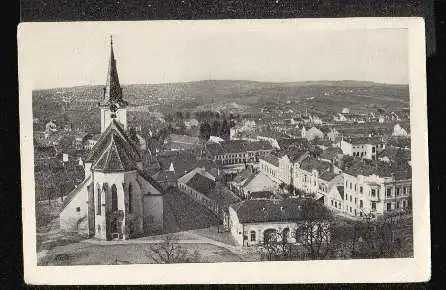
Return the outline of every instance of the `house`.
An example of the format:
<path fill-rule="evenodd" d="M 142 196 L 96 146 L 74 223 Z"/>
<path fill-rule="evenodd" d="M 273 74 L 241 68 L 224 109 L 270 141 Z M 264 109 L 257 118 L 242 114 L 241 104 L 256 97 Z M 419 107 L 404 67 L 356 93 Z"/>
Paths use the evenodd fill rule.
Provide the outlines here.
<path fill-rule="evenodd" d="M 393 128 L 392 136 L 399 137 L 405 137 L 409 136 L 410 132 L 408 128 L 405 128 L 399 124 L 395 124 L 395 126 Z"/>
<path fill-rule="evenodd" d="M 127 119 L 126 110 L 127 102 L 123 100 L 122 91 L 117 72 L 112 43 L 106 85 L 103 92 L 103 100 L 99 103 L 101 118 L 101 134 L 99 139 L 88 154 L 84 161 L 85 178 L 67 197 L 59 216 L 60 228 L 66 231 L 78 231 L 101 240 L 124 239 L 129 239 L 146 235 L 163 233 L 163 188 L 142 170 L 142 156 L 130 139 L 126 131 L 127 125 Z"/>
<path fill-rule="evenodd" d="M 341 112 L 343 114 L 349 114 L 350 113 L 350 109 L 348 108 L 343 108 Z"/>
<path fill-rule="evenodd" d="M 208 141 L 208 142 L 213 143 L 219 143 L 225 141 L 225 140 L 217 136 L 210 136 L 209 140 Z"/>
<path fill-rule="evenodd" d="M 293 173 L 293 183 L 294 187 L 306 193 L 316 194 L 319 190 L 319 184 L 320 176 L 325 172 L 332 170 L 332 166 L 329 162 L 321 161 L 316 158 L 312 157 L 307 157 L 298 163 Z"/>
<path fill-rule="evenodd" d="M 279 158 L 273 155 L 269 154 L 264 156 L 260 158 L 259 163 L 259 167 L 260 171 L 266 175 L 270 179 L 280 184 L 282 181 L 279 174 Z"/>
<path fill-rule="evenodd" d="M 87 135 L 85 139 L 83 141 L 83 149 L 86 150 L 91 150 L 98 141 L 101 135 L 99 132 L 98 134 L 90 135 L 92 134 Z"/>
<path fill-rule="evenodd" d="M 238 165 L 247 163 L 258 162 L 259 158 L 271 152 L 273 148 L 269 142 L 265 141 L 255 141 L 253 142 L 241 140 L 232 140 L 218 143 L 209 143 L 205 145 L 205 149 L 206 153 L 208 159 L 220 162 L 223 166 Z"/>
<path fill-rule="evenodd" d="M 324 134 L 321 130 L 313 126 L 313 127 L 309 128 L 311 129 L 306 130 L 305 134 L 303 137 L 310 141 L 314 140 L 315 139 L 323 139 L 325 135 Z"/>
<path fill-rule="evenodd" d="M 388 163 L 393 162 L 397 162 L 402 161 L 409 162 L 411 159 L 411 150 L 408 148 L 400 148 L 391 146 L 387 146 L 383 151 L 378 154 L 378 160 L 383 161 Z"/>
<path fill-rule="evenodd" d="M 343 138 L 338 144 L 342 151 L 344 155 L 347 155 L 366 159 L 375 160 L 378 153 L 382 151 L 385 147 L 384 142 L 380 138 L 368 137 L 353 137 L 349 138 Z"/>
<path fill-rule="evenodd" d="M 229 188 L 231 190 L 235 193 L 242 198 L 249 198 L 253 192 L 267 191 L 276 192 L 278 189 L 278 184 L 271 179 L 264 173 L 250 166 L 248 168 L 236 175 L 232 181 L 228 182 Z"/>
<path fill-rule="evenodd" d="M 201 142 L 199 138 L 186 135 L 171 134 L 164 140 L 164 145 L 167 150 L 185 150 L 196 149 L 201 147 Z"/>
<path fill-rule="evenodd" d="M 362 217 L 371 214 L 375 216 L 381 215 L 393 212 L 404 211 L 409 209 L 411 205 L 412 184 L 411 175 L 411 167 L 407 165 L 403 166 L 399 164 L 395 166 L 380 162 L 376 162 L 372 165 L 358 160 L 344 170 L 343 174 L 344 178 L 344 200 L 343 211 L 349 215 Z"/>
<path fill-rule="evenodd" d="M 230 204 L 240 201 L 240 198 L 238 197 L 228 189 L 216 182 L 215 177 L 202 168 L 196 168 L 178 179 L 178 188 L 183 192 L 187 194 L 197 202 L 203 205 L 224 221 L 227 217 L 227 209 Z"/>
<path fill-rule="evenodd" d="M 322 161 L 332 162 L 334 161 L 335 163 L 341 160 L 344 154 L 343 153 L 342 149 L 338 147 L 329 147 L 323 151 L 320 156 L 319 156 Z"/>
<path fill-rule="evenodd" d="M 260 199 L 249 199 L 229 206 L 229 223 L 231 235 L 239 246 L 251 246 L 266 243 L 271 236 L 275 234 L 280 234 L 289 243 L 295 243 L 296 241 L 294 234 L 298 228 L 299 225 L 306 222 L 306 216 L 305 211 L 307 207 L 306 203 L 312 202 L 306 199 L 288 198 L 282 200 Z M 324 223 L 324 218 L 322 214 L 325 210 L 323 204 L 313 202 L 313 207 L 319 207 L 321 211 L 317 210 L 313 213 L 316 217 L 320 214 L 321 223 L 318 226 L 328 226 L 328 223 Z"/>

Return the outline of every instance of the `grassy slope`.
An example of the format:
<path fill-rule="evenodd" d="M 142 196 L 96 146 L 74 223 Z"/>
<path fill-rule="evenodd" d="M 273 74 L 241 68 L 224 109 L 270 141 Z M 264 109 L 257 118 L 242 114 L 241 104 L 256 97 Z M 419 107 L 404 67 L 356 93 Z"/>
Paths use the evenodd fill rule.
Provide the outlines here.
<path fill-rule="evenodd" d="M 290 99 L 298 101 L 300 105 L 324 109 L 332 109 L 345 106 L 359 109 L 376 104 L 399 108 L 409 106 L 409 95 L 408 86 L 402 85 L 392 85 L 350 81 L 330 82 L 275 83 L 244 81 L 218 80 L 218 81 L 209 80 L 207 81 L 147 85 L 149 84 L 127 85 L 123 86 L 123 93 L 130 103 L 137 105 L 148 104 L 153 97 L 160 97 L 165 98 L 167 102 L 177 100 L 175 106 L 184 109 L 193 109 L 203 104 L 236 102 L 238 104 L 254 107 L 272 100 L 280 102 Z M 78 87 L 53 89 L 34 91 L 33 98 L 34 111 L 37 116 L 46 112 L 60 109 L 62 96 L 75 95 L 76 104 L 72 107 L 83 110 L 94 108 L 102 95 L 102 86 L 86 86 Z"/>

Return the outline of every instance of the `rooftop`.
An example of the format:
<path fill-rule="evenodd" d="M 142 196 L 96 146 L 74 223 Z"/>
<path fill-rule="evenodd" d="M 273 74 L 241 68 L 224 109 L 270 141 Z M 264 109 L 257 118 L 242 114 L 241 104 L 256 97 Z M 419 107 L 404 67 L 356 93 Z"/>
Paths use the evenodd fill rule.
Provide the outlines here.
<path fill-rule="evenodd" d="M 269 154 L 266 155 L 261 158 L 262 159 L 271 164 L 277 167 L 279 166 L 279 158 L 276 157 L 276 156 Z"/>
<path fill-rule="evenodd" d="M 188 181 L 187 181 L 186 185 L 201 193 L 205 195 L 208 195 L 210 191 L 214 189 L 215 187 L 215 182 L 212 180 L 202 175 L 202 174 L 197 173 Z"/>
<path fill-rule="evenodd" d="M 337 157 L 338 155 L 343 154 L 342 149 L 338 147 L 330 147 L 326 149 L 321 153 L 320 158 L 324 159 L 331 160 Z"/>
<path fill-rule="evenodd" d="M 237 214 L 240 223 L 282 222 L 303 220 L 307 218 L 324 218 L 326 213 L 324 206 L 320 203 L 311 200 L 295 198 L 288 198 L 283 200 L 259 199 L 253 199 L 245 200 L 236 204 L 231 205 L 231 206 Z M 309 207 L 321 209 L 308 211 Z"/>
<path fill-rule="evenodd" d="M 271 150 L 273 149 L 270 143 L 266 141 L 259 141 L 251 142 L 243 140 L 233 140 L 217 143 L 210 143 L 206 145 L 206 148 L 211 154 L 216 155 L 228 153 L 239 153 L 251 151 L 266 150 Z"/>
<path fill-rule="evenodd" d="M 313 157 L 309 157 L 302 161 L 300 168 L 306 171 L 311 172 L 312 170 L 316 170 L 320 173 L 321 173 L 328 170 L 330 167 L 331 166 L 329 162 L 319 160 Z"/>

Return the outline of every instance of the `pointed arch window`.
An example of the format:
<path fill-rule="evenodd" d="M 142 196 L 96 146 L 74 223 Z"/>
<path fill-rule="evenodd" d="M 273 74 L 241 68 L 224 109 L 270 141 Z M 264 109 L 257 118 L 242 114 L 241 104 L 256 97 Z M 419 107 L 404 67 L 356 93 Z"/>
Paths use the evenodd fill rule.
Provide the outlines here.
<path fill-rule="evenodd" d="M 131 183 L 129 184 L 128 193 L 128 209 L 129 213 L 132 213 L 133 211 L 132 201 L 133 197 L 133 188 Z"/>
<path fill-rule="evenodd" d="M 118 209 L 118 203 L 117 192 L 117 188 L 115 184 L 113 184 L 111 188 L 111 210 L 113 211 L 117 211 Z"/>
<path fill-rule="evenodd" d="M 101 215 L 102 202 L 101 197 L 101 190 L 99 184 L 97 184 L 97 215 Z"/>

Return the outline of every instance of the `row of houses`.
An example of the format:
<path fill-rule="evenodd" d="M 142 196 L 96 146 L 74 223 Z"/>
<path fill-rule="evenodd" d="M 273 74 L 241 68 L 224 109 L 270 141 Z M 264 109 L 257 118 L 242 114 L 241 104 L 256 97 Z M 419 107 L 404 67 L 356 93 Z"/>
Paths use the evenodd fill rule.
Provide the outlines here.
<path fill-rule="evenodd" d="M 411 193 L 411 167 L 406 163 L 402 163 L 397 166 L 379 161 L 369 162 L 355 158 L 343 171 L 338 167 L 334 159 L 330 161 L 326 159 L 313 157 L 306 151 L 295 151 L 284 154 L 280 157 L 272 156 L 260 159 L 260 171 L 271 179 L 291 186 L 298 190 L 322 200 L 326 206 L 353 216 L 362 216 L 366 214 L 383 214 L 390 211 L 408 209 Z M 402 194 L 396 195 L 397 192 Z"/>

